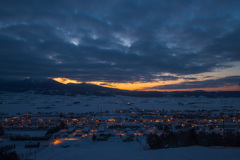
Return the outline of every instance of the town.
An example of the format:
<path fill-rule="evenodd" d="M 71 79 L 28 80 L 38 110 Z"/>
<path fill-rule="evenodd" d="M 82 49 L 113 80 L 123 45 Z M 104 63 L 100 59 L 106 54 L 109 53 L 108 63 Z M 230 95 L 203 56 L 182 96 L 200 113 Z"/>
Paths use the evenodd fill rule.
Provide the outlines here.
<path fill-rule="evenodd" d="M 239 136 L 240 130 L 240 111 L 236 109 L 227 108 L 219 110 L 218 109 L 206 110 L 202 109 L 198 110 L 150 110 L 134 108 L 129 107 L 128 109 L 118 109 L 111 111 L 105 111 L 78 113 L 68 112 L 70 113 L 54 112 L 41 112 L 22 114 L 17 114 L 14 116 L 10 116 L 7 114 L 2 114 L 0 119 L 1 151 L 1 156 L 7 156 L 7 154 L 13 152 L 19 148 L 25 148 L 24 153 L 20 154 L 21 159 L 33 156 L 46 147 L 59 146 L 63 148 L 67 148 L 76 143 L 83 141 L 111 141 L 125 142 L 138 141 L 140 146 L 145 149 L 152 148 L 162 148 L 155 145 L 151 146 L 149 135 L 159 136 L 169 133 L 176 133 L 192 131 L 197 135 L 200 134 L 204 134 L 209 135 L 214 133 L 221 136 L 234 135 Z M 30 154 L 26 154 L 29 148 L 35 148 L 35 152 Z M 171 147 L 167 142 L 161 147 Z M 16 156 L 20 153 L 17 151 Z M 229 145 L 228 143 L 223 145 Z"/>

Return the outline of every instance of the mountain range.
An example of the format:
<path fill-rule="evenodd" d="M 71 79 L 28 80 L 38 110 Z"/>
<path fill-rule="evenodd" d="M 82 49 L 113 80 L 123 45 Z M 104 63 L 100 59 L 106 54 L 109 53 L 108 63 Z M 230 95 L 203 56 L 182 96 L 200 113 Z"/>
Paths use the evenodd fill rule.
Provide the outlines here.
<path fill-rule="evenodd" d="M 86 95 L 109 96 L 120 95 L 128 96 L 147 97 L 162 97 L 166 96 L 177 97 L 189 97 L 193 96 L 197 97 L 201 96 L 210 97 L 240 97 L 240 91 L 221 91 L 217 92 L 195 91 L 178 91 L 168 92 L 146 91 L 133 91 L 123 90 L 105 87 L 97 85 L 87 83 L 73 84 L 74 83 L 64 84 L 60 83 L 51 79 L 41 80 L 26 79 L 22 80 L 7 80 L 1 79 L 0 82 L 0 91 L 15 92 L 24 92 L 31 91 L 34 93 L 38 94 L 59 95 L 75 95 L 79 94 Z"/>

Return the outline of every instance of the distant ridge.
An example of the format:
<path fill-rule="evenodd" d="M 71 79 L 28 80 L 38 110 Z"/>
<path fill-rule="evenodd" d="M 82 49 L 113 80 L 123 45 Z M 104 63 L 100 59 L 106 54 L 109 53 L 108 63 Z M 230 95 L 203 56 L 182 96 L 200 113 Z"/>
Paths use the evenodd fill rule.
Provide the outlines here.
<path fill-rule="evenodd" d="M 51 79 L 48 79 L 44 81 L 39 81 L 30 79 L 27 79 L 23 80 L 0 80 L 0 90 L 2 91 L 15 92 L 23 92 L 31 90 L 35 91 L 36 93 L 49 94 L 66 94 L 64 93 L 73 94 L 101 94 L 106 94 L 110 95 L 112 93 L 117 92 L 121 92 L 121 90 L 110 88 L 99 86 L 97 85 L 84 83 L 76 84 L 68 83 L 70 84 L 63 84 L 58 82 Z"/>
<path fill-rule="evenodd" d="M 79 94 L 86 95 L 109 96 L 119 95 L 139 97 L 166 97 L 164 96 L 173 97 L 198 97 L 203 96 L 211 98 L 222 97 L 240 97 L 240 91 L 225 91 L 211 92 L 207 92 L 202 90 L 190 91 L 178 91 L 168 92 L 146 91 L 130 91 L 111 88 L 101 86 L 93 84 L 86 83 L 74 84 L 73 83 L 65 84 L 60 83 L 51 79 L 41 80 L 26 79 L 24 80 L 6 80 L 0 79 L 0 91 L 15 92 L 23 92 L 32 91 L 37 94 L 58 95 L 75 95 Z"/>

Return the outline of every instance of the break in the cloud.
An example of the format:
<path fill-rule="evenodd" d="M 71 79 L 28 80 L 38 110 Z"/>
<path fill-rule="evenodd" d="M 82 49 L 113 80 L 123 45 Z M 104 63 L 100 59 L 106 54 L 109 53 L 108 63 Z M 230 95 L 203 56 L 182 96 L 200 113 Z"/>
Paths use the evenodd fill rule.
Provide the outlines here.
<path fill-rule="evenodd" d="M 166 85 L 158 86 L 148 89 L 161 89 L 165 90 L 184 89 L 195 88 L 193 89 L 204 88 L 214 88 L 229 87 L 234 86 L 238 87 L 239 90 L 240 88 L 240 76 L 232 76 L 228 77 L 212 80 L 199 81 L 183 82 L 178 84 Z"/>
<path fill-rule="evenodd" d="M 232 0 L 171 0 L 153 0 L 149 1 L 135 0 L 105 0 L 100 2 L 96 0 L 69 1 L 57 0 L 43 0 L 39 1 L 29 0 L 20 1 L 10 0 L 0 2 L 0 77 L 46 77 L 63 77 L 85 82 L 91 81 L 114 82 L 134 82 L 138 81 L 147 82 L 158 81 L 177 80 L 181 77 L 193 76 L 197 74 L 222 70 L 232 67 L 231 62 L 240 67 L 240 50 L 239 46 L 240 36 L 240 1 Z M 176 76 L 165 78 L 166 73 Z M 238 76 L 240 72 L 234 72 L 233 75 Z"/>

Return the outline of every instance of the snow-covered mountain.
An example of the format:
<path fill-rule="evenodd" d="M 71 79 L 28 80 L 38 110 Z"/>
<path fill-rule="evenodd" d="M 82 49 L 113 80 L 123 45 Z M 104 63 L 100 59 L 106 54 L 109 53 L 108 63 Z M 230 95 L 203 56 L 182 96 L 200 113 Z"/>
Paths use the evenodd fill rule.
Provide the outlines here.
<path fill-rule="evenodd" d="M 53 80 L 49 79 L 43 81 L 39 81 L 30 79 L 27 79 L 23 80 L 0 80 L 0 90 L 2 91 L 19 92 L 23 92 L 31 90 L 35 91 L 36 93 L 55 94 L 64 94 L 68 92 L 68 93 L 75 94 L 109 94 L 117 92 L 120 92 L 121 90 L 110 88 L 100 86 L 92 84 L 85 83 L 77 84 L 70 84 L 72 83 L 67 84 L 63 84 Z"/>
<path fill-rule="evenodd" d="M 217 92 L 195 91 L 188 91 L 168 92 L 146 91 L 130 91 L 111 88 L 101 86 L 87 83 L 73 84 L 74 83 L 64 84 L 60 83 L 51 79 L 41 80 L 26 79 L 24 80 L 0 80 L 0 91 L 19 92 L 24 92 L 32 90 L 35 93 L 43 94 L 60 95 L 74 95 L 78 94 L 89 95 L 97 95 L 102 96 L 121 95 L 127 96 L 144 97 L 163 97 L 167 96 L 174 97 L 190 97 L 192 96 L 197 97 L 202 96 L 215 98 L 216 97 L 240 97 L 240 91 L 221 91 Z"/>

